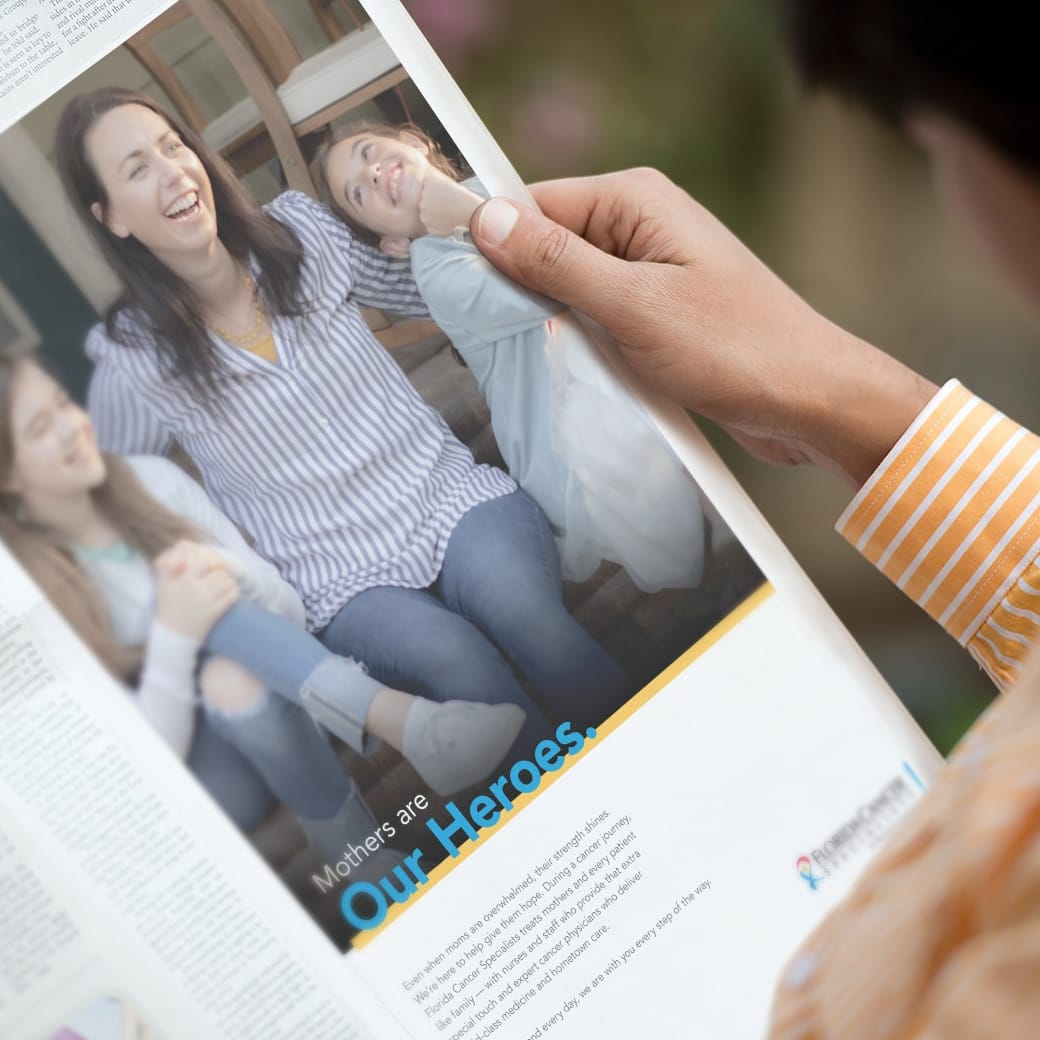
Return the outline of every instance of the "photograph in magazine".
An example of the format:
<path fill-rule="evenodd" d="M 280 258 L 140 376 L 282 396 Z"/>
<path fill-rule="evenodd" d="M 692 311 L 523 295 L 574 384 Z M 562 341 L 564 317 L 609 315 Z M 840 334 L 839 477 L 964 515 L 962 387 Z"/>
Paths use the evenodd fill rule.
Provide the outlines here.
<path fill-rule="evenodd" d="M 479 176 L 361 8 L 236 0 L 177 3 L 0 136 L 0 205 L 6 233 L 0 248 L 0 532 L 6 545 L 138 705 L 143 717 L 341 949 L 429 887 L 429 874 L 602 736 L 603 727 L 763 584 L 761 573 L 568 311 L 507 281 L 472 246 L 467 224 L 486 193 Z M 332 95 L 273 89 L 316 62 Z"/>
<path fill-rule="evenodd" d="M 135 1007 L 128 1001 L 118 997 L 106 995 L 93 1001 L 67 1018 L 58 1029 L 40 1040 L 161 1040 L 161 1035 L 149 1026 Z"/>

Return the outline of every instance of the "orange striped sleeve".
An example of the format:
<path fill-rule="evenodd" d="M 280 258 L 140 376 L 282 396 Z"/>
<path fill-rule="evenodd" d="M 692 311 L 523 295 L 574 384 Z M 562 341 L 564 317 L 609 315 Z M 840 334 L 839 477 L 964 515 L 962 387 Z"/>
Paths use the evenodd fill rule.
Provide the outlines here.
<path fill-rule="evenodd" d="M 941 388 L 849 505 L 836 525 L 840 533 L 964 645 L 1000 687 L 1006 687 L 1018 676 L 1023 659 L 1040 631 L 1040 439 L 976 397 L 955 380 Z"/>

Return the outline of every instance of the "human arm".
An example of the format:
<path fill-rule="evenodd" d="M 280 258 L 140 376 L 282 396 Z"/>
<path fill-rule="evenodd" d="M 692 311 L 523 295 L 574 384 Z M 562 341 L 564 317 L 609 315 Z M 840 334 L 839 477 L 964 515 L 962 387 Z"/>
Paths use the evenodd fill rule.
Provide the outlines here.
<path fill-rule="evenodd" d="M 471 242 L 459 238 L 428 235 L 412 242 L 411 252 L 416 281 L 430 308 L 431 317 L 458 346 L 460 338 L 480 343 L 498 340 L 542 325 L 564 309 L 561 304 L 520 286 L 496 269 Z"/>
<path fill-rule="evenodd" d="M 181 760 L 187 757 L 193 739 L 196 706 L 195 677 L 200 641 L 172 630 L 158 621 L 153 621 L 148 637 L 140 678 L 135 691 L 136 705 L 148 722 Z"/>
<path fill-rule="evenodd" d="M 1025 657 L 1040 635 L 1040 439 L 953 381 L 949 383 L 932 399 L 848 506 L 837 525 L 841 534 L 965 647 L 1001 689 L 1009 686 L 1019 677 Z"/>
<path fill-rule="evenodd" d="M 375 246 L 361 241 L 351 229 L 328 209 L 303 193 L 290 191 L 282 194 L 268 207 L 268 212 L 292 228 L 302 240 L 306 259 L 319 283 L 322 295 L 340 299 L 350 297 L 363 306 L 372 307 L 406 317 L 428 317 L 428 309 L 416 286 L 408 260 L 389 256 Z"/>
<path fill-rule="evenodd" d="M 613 332 L 633 369 L 668 396 L 716 420 L 757 456 L 776 463 L 817 462 L 863 489 L 838 526 L 844 535 L 964 644 L 1000 686 L 1008 685 L 1040 631 L 1040 573 L 1035 563 L 1040 542 L 1040 441 L 959 387 L 937 388 L 901 363 L 823 319 L 761 263 L 714 218 L 662 175 L 647 170 L 534 186 L 536 200 L 559 224 L 530 210 L 512 208 L 517 223 L 497 247 L 480 234 L 483 207 L 473 221 L 474 239 L 505 272 L 590 314 Z"/>
<path fill-rule="evenodd" d="M 113 352 L 121 348 L 110 340 L 103 325 L 98 324 L 88 334 L 85 347 L 87 355 L 96 363 L 87 393 L 87 407 L 101 447 L 105 450 L 120 454 L 143 453 L 158 455 L 167 454 L 175 437 L 155 409 L 150 405 L 113 356 Z"/>
<path fill-rule="evenodd" d="M 237 601 L 238 588 L 218 555 L 205 547 L 180 542 L 159 556 L 153 563 L 156 585 L 156 613 L 149 630 L 140 677 L 135 693 L 137 706 L 148 721 L 179 757 L 186 758 L 193 739 L 196 704 L 196 672 L 199 650 L 216 621 Z"/>
<path fill-rule="evenodd" d="M 383 253 L 377 247 L 356 240 L 349 259 L 354 276 L 352 295 L 359 304 L 385 311 L 407 318 L 424 318 L 429 316 L 429 310 L 415 283 L 409 262 Z"/>
<path fill-rule="evenodd" d="M 450 236 L 458 227 L 468 228 L 474 213 L 487 196 L 479 194 L 464 184 L 449 177 L 431 166 L 423 179 L 419 205 L 419 218 L 427 233 L 439 237 Z"/>
<path fill-rule="evenodd" d="M 165 459 L 141 456 L 127 460 L 146 489 L 166 507 L 186 520 L 208 540 L 209 544 L 218 551 L 246 598 L 302 627 L 304 623 L 304 608 L 298 594 L 280 575 L 276 568 L 252 549 L 232 522 L 216 507 L 203 488 L 173 463 Z"/>
<path fill-rule="evenodd" d="M 470 225 L 475 243 L 508 277 L 591 316 L 611 332 L 630 365 L 648 384 L 721 425 L 754 456 L 779 464 L 817 463 L 859 487 L 936 391 L 936 386 L 895 359 L 823 318 L 778 278 L 706 210 L 660 173 L 648 169 L 535 185 L 531 192 L 546 215 L 496 199 L 478 209 Z M 506 234 L 502 214 L 516 218 Z"/>
<path fill-rule="evenodd" d="M 781 462 L 818 461 L 863 487 L 839 524 L 844 534 L 967 645 L 1000 685 L 1010 684 L 1038 630 L 1040 484 L 1037 439 L 953 383 L 940 391 L 841 332 L 835 356 L 828 355 L 826 325 L 702 211 L 690 209 L 657 175 L 621 175 L 620 183 L 536 186 L 535 197 L 565 228 L 523 213 L 502 248 L 486 246 L 507 272 L 594 315 L 614 332 L 634 368 L 670 396 L 719 420 L 762 457 Z M 790 963 L 777 991 L 770 1037 L 855 1040 L 866 1036 L 954 1040 L 963 1037 L 1033 1037 L 1040 1015 L 1040 934 L 1035 911 L 1040 882 L 1040 838 L 1036 827 L 1040 730 L 1040 676 L 1034 671 L 1000 699 L 859 882 Z M 860 415 L 851 389 L 876 407 L 876 430 Z M 669 246 L 682 227 L 691 241 Z M 837 439 L 829 448 L 824 435 L 829 427 Z M 639 307 L 647 321 L 640 337 Z"/>

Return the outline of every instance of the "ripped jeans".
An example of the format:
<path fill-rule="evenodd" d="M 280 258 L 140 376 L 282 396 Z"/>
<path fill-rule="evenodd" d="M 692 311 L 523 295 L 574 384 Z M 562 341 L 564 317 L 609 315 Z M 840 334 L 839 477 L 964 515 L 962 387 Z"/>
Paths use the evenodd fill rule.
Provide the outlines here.
<path fill-rule="evenodd" d="M 243 666 L 265 687 L 258 701 L 242 711 L 225 711 L 204 702 L 198 711 L 195 734 L 186 763 L 199 781 L 238 826 L 247 831 L 261 822 L 279 800 L 292 810 L 326 859 L 339 858 L 348 842 L 361 843 L 376 823 L 316 719 L 359 751 L 367 750 L 363 724 L 372 701 L 382 684 L 370 678 L 356 662 L 331 654 L 319 641 L 291 622 L 248 601 L 240 601 L 216 623 L 202 649 L 205 654 L 227 658 Z"/>

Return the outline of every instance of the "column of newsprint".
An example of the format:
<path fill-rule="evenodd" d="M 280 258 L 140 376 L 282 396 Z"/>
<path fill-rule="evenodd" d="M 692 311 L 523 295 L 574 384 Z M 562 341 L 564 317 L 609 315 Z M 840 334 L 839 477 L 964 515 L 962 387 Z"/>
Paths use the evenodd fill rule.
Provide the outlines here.
<path fill-rule="evenodd" d="M 34 1040 L 53 1035 L 81 1008 L 107 996 L 126 1001 L 164 1039 L 265 1036 L 265 1040 L 350 1040 L 361 1035 L 344 1009 L 345 993 L 363 999 L 365 990 L 343 985 L 344 966 L 225 820 L 191 784 L 181 765 L 141 722 L 128 698 L 109 680 L 6 554 L 0 549 L 0 925 L 0 1035 L 9 1040 Z M 340 979 L 331 982 L 329 964 L 335 965 Z"/>

